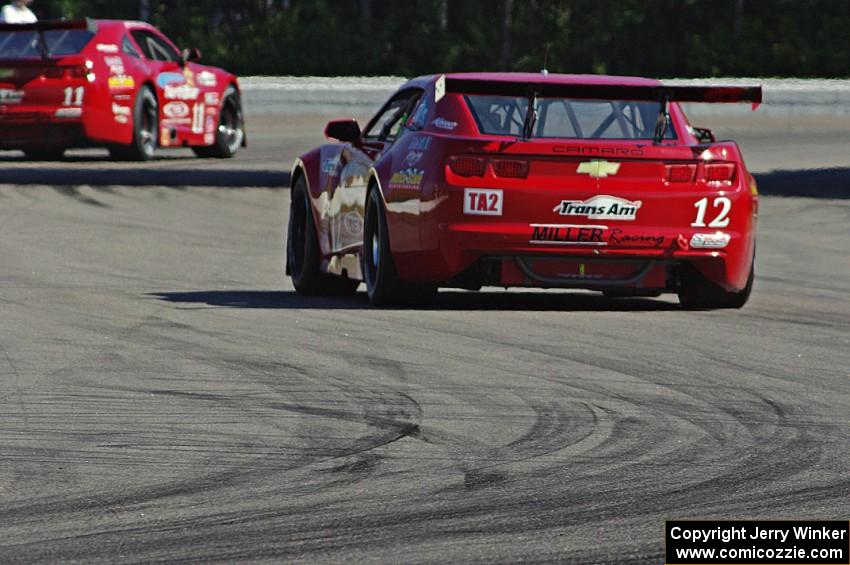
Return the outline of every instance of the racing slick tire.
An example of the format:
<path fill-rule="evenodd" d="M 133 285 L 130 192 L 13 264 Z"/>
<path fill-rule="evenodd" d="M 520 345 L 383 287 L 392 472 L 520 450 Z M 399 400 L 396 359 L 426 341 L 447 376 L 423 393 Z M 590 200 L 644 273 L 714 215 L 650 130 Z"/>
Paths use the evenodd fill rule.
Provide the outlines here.
<path fill-rule="evenodd" d="M 223 96 L 214 145 L 193 148 L 194 153 L 199 157 L 206 158 L 230 158 L 234 156 L 242 145 L 244 138 L 244 121 L 240 97 L 237 91 L 233 86 L 229 86 Z"/>
<path fill-rule="evenodd" d="M 28 148 L 23 150 L 24 153 L 27 159 L 33 161 L 55 161 L 60 160 L 63 158 L 65 151 L 65 147 L 42 147 L 40 148 Z"/>
<path fill-rule="evenodd" d="M 754 279 L 754 267 L 755 261 L 753 260 L 745 288 L 738 292 L 730 292 L 726 291 L 709 280 L 696 269 L 689 267 L 683 274 L 678 295 L 680 303 L 685 309 L 740 309 L 745 305 L 751 295 Z"/>
<path fill-rule="evenodd" d="M 311 209 L 304 176 L 300 176 L 296 181 L 292 191 L 286 250 L 286 271 L 290 276 L 297 293 L 303 295 L 350 295 L 356 291 L 359 281 L 325 274 L 320 271 L 321 254 L 317 238 L 317 232 Z"/>
<path fill-rule="evenodd" d="M 110 153 L 114 159 L 132 161 L 148 161 L 154 157 L 157 143 L 159 109 L 156 97 L 149 87 L 145 86 L 139 90 L 134 106 L 132 140 L 129 145 L 115 146 L 110 147 Z"/>
<path fill-rule="evenodd" d="M 426 305 L 432 302 L 437 292 L 437 286 L 433 284 L 413 283 L 403 282 L 399 277 L 392 257 L 384 208 L 380 193 L 376 188 L 372 188 L 367 197 L 364 227 L 364 242 L 361 257 L 363 274 L 370 302 L 375 306 L 410 305 Z"/>

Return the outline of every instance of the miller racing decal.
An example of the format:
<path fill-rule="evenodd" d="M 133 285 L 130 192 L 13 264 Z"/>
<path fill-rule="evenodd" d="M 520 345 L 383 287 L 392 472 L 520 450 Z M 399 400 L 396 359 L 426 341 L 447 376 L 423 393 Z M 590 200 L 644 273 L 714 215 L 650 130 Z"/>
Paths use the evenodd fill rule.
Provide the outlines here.
<path fill-rule="evenodd" d="M 397 172 L 393 174 L 390 180 L 389 184 L 389 188 L 418 190 L 424 176 L 424 171 L 413 168 L 409 168 Z"/>
<path fill-rule="evenodd" d="M 530 225 L 532 232 L 529 243 L 536 244 L 564 244 L 598 246 L 604 246 L 608 244 L 604 238 L 608 226 L 592 225 L 535 224 Z"/>
<path fill-rule="evenodd" d="M 621 220 L 632 221 L 636 219 L 637 211 L 642 206 L 642 201 L 632 201 L 608 195 L 598 195 L 584 201 L 576 200 L 563 200 L 552 210 L 563 216 L 583 216 L 595 220 Z"/>

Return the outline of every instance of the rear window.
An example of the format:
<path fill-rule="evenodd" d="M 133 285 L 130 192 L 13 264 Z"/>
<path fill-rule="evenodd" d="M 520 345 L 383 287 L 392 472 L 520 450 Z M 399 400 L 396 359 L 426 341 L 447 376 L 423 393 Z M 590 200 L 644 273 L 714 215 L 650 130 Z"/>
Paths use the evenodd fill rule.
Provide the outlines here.
<path fill-rule="evenodd" d="M 587 139 L 653 139 L 656 122 L 660 109 L 660 103 L 651 101 L 595 100 L 559 98 L 539 98 L 537 119 L 531 137 Z M 476 95 L 467 95 L 465 98 L 481 134 L 517 136 L 522 134 L 529 101 L 527 97 Z M 672 124 L 665 134 L 665 139 L 676 139 Z"/>
<path fill-rule="evenodd" d="M 42 32 L 31 30 L 13 31 L 0 32 L 0 58 L 7 59 L 29 58 L 46 56 L 55 57 L 77 54 L 90 42 L 94 34 L 86 30 L 50 30 Z"/>

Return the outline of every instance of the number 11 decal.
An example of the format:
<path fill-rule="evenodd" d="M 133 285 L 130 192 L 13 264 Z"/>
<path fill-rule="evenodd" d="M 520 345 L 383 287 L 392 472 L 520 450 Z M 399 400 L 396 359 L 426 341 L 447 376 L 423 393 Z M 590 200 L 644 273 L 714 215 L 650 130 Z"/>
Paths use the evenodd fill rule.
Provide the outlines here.
<path fill-rule="evenodd" d="M 718 228 L 724 228 L 728 226 L 730 222 L 729 214 L 732 206 L 731 201 L 728 197 L 716 197 L 712 204 L 714 209 L 720 209 L 716 216 L 711 222 L 707 224 L 707 227 Z M 693 207 L 697 208 L 697 213 L 695 221 L 690 225 L 693 227 L 706 227 L 705 218 L 708 206 L 709 198 L 703 198 L 695 203 Z"/>

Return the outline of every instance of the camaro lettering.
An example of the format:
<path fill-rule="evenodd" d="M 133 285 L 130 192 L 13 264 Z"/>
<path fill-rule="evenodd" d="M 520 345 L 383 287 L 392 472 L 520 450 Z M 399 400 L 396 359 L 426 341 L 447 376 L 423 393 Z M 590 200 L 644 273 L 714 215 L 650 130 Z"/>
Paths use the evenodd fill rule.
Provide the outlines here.
<path fill-rule="evenodd" d="M 575 146 L 557 145 L 552 148 L 553 153 L 580 156 L 604 156 L 617 157 L 640 156 L 644 154 L 643 150 L 638 148 L 597 147 L 589 146 Z"/>

